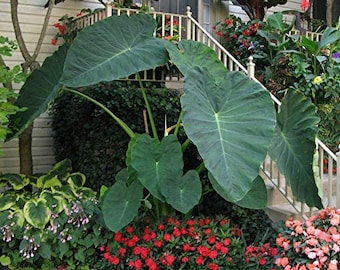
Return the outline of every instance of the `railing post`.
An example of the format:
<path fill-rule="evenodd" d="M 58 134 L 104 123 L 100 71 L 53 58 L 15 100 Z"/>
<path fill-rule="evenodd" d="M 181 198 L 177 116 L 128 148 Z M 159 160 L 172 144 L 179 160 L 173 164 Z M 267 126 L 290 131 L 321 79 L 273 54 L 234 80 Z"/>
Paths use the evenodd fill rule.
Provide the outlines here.
<path fill-rule="evenodd" d="M 187 6 L 187 12 L 186 10 L 187 20 L 187 25 L 186 29 L 187 33 L 187 40 L 190 40 L 192 35 L 191 30 L 192 32 L 191 25 L 191 16 L 192 14 L 190 6 Z"/>
<path fill-rule="evenodd" d="M 253 57 L 251 56 L 247 59 L 249 60 L 247 64 L 248 77 L 251 79 L 255 78 L 255 63 L 253 61 Z"/>
<path fill-rule="evenodd" d="M 336 152 L 337 160 L 337 165 L 336 170 L 337 168 L 336 175 L 336 204 L 336 208 L 340 208 L 340 147 L 339 145 L 339 149 L 337 153 Z"/>
<path fill-rule="evenodd" d="M 112 6 L 110 2 L 111 1 L 108 1 L 105 6 L 106 15 L 106 19 L 107 18 L 112 16 Z"/>

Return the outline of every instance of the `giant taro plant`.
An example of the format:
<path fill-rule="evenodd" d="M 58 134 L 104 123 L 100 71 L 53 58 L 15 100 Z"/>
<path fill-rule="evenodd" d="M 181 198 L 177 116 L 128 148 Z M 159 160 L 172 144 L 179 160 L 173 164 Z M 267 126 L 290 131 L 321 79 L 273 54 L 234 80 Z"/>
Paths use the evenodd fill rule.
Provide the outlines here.
<path fill-rule="evenodd" d="M 46 59 L 41 69 L 34 71 L 21 90 L 17 105 L 28 107 L 26 111 L 21 113 L 12 121 L 17 135 L 47 108 L 50 101 L 62 91 L 68 91 L 82 96 L 95 103 L 112 116 L 131 138 L 127 152 L 126 167 L 119 173 L 113 186 L 102 189 L 102 204 L 104 219 L 110 229 L 117 231 L 130 222 L 142 207 L 151 208 L 156 215 L 167 214 L 171 208 L 186 214 L 199 202 L 202 195 L 199 175 L 205 168 L 209 173 L 209 178 L 215 190 L 225 199 L 239 205 L 250 208 L 265 208 L 267 199 L 264 181 L 259 175 L 260 166 L 268 152 L 277 160 L 288 181 L 291 185 L 296 199 L 305 202 L 311 206 L 322 207 L 312 169 L 316 129 L 318 119 L 315 115 L 315 108 L 308 99 L 299 94 L 291 92 L 286 96 L 276 120 L 275 107 L 268 92 L 259 85 L 240 72 L 229 72 L 218 59 L 214 51 L 201 43 L 182 39 L 177 45 L 153 36 L 156 25 L 155 19 L 146 14 L 137 14 L 132 16 L 113 16 L 98 22 L 81 31 L 71 46 L 64 45 L 50 57 Z M 77 90 L 80 87 L 123 78 L 141 71 L 156 68 L 170 61 L 176 65 L 184 77 L 183 92 L 181 99 L 182 112 L 176 126 L 168 130 L 170 134 L 162 138 L 158 138 L 147 96 L 147 92 L 141 81 L 140 86 L 152 129 L 152 136 L 148 134 L 135 134 L 123 121 L 101 104 Z M 204 161 L 196 170 L 183 171 L 183 161 L 182 154 L 189 142 L 195 144 Z M 176 137 L 182 125 L 189 139 L 181 145 Z"/>

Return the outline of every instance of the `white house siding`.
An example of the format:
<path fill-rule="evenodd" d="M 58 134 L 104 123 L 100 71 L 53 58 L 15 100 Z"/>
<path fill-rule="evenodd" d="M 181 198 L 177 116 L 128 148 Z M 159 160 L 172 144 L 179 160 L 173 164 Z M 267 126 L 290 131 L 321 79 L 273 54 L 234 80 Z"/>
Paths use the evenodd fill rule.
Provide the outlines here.
<path fill-rule="evenodd" d="M 34 173 L 47 172 L 52 167 L 55 162 L 53 146 L 52 131 L 50 127 L 51 118 L 46 114 L 44 114 L 34 122 L 32 149 L 33 159 Z M 43 8 L 47 0 L 18 0 L 19 21 L 28 50 L 33 53 L 38 39 L 47 9 Z M 58 31 L 53 25 L 61 17 L 66 14 L 70 16 L 74 16 L 83 8 L 88 8 L 93 9 L 103 7 L 97 0 L 67 0 L 63 3 L 61 3 L 54 7 L 45 38 L 38 57 L 38 60 L 41 64 L 45 58 L 53 53 L 58 47 L 51 45 L 51 40 Z M 19 173 L 19 167 L 18 140 L 16 139 L 4 144 L 3 149 L 4 153 L 0 158 L 0 173 Z M 15 37 L 11 19 L 10 8 L 10 0 L 0 0 L 0 34 L 14 41 Z M 5 58 L 5 61 L 8 66 L 12 67 L 23 62 L 20 52 L 15 52 L 12 57 Z"/>

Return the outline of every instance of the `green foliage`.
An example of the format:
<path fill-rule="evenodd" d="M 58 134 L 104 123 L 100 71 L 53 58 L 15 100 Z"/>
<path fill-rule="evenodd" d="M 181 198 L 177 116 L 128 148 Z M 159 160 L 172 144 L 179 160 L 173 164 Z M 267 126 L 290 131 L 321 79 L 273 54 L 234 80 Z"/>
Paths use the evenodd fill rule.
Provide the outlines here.
<path fill-rule="evenodd" d="M 275 124 L 275 108 L 268 92 L 259 85 L 240 72 L 229 72 L 225 69 L 221 72 L 221 64 L 209 48 L 199 51 L 203 44 L 192 41 L 182 41 L 177 45 L 165 40 L 159 40 L 153 36 L 156 25 L 152 28 L 151 16 L 143 14 L 137 14 L 130 17 L 125 16 L 109 18 L 81 31 L 67 53 L 62 75 L 58 74 L 52 78 L 47 77 L 45 81 L 40 79 L 41 87 L 45 87 L 54 93 L 55 87 L 62 83 L 64 91 L 73 93 L 93 102 L 110 115 L 123 129 L 131 139 L 126 159 L 126 167 L 118 177 L 125 182 L 125 186 L 121 184 L 115 185 L 102 194 L 101 201 L 104 205 L 115 199 L 109 194 L 117 195 L 120 190 L 133 190 L 141 183 L 144 189 L 142 202 L 150 197 L 149 203 L 144 204 L 153 211 L 142 211 L 143 214 L 153 213 L 156 217 L 167 214 L 175 209 L 185 213 L 196 199 L 182 200 L 180 196 L 188 191 L 188 177 L 197 177 L 192 173 L 188 176 L 182 172 L 183 162 L 183 155 L 172 138 L 177 139 L 182 120 L 184 130 L 189 138 L 180 147 L 184 152 L 190 140 L 194 143 L 203 159 L 201 164 L 197 168 L 197 174 L 207 168 L 215 189 L 224 195 L 231 202 L 252 208 L 264 207 L 262 201 L 257 204 L 260 192 L 265 192 L 263 181 L 259 176 L 259 168 L 265 157 L 273 136 Z M 185 77 L 181 99 L 182 110 L 175 127 L 165 134 L 166 138 L 160 139 L 158 134 L 146 89 L 141 81 L 139 81 L 153 137 L 145 140 L 150 143 L 150 149 L 140 149 L 138 140 L 144 140 L 148 135 L 139 136 L 113 112 L 103 105 L 80 91 L 68 88 L 94 84 L 103 81 L 109 81 L 121 78 L 143 70 L 163 65 L 169 61 L 173 62 Z M 111 230 L 118 231 L 136 213 L 140 192 L 124 193 L 129 196 L 121 196 L 120 203 L 112 204 L 110 210 L 102 212 L 105 220 L 109 220 Z M 317 195 L 299 199 L 310 205 L 319 206 L 319 199 Z M 314 111 L 299 111 L 298 119 L 314 117 Z M 168 177 L 175 179 L 175 186 L 168 190 L 159 183 L 166 183 Z M 119 223 L 110 222 L 117 217 L 111 216 L 113 210 L 121 214 Z M 170 166 L 164 170 L 164 153 L 168 153 Z M 309 152 L 316 146 L 306 145 L 302 152 Z M 208 50 L 212 61 L 202 61 Z M 285 153 L 288 162 L 296 152 Z M 145 159 L 145 166 L 140 166 L 141 156 Z M 282 162 L 283 170 L 292 164 Z M 37 79 L 32 77 L 31 86 L 37 84 Z M 279 141 L 284 147 L 288 147 L 286 141 Z M 308 164 L 306 170 L 312 171 L 312 164 Z M 41 71 L 47 71 L 49 67 L 42 66 Z M 188 48 L 192 48 L 197 54 L 193 55 Z M 310 141 L 316 137 L 310 132 Z M 46 81 L 53 84 L 53 88 L 45 83 Z M 35 101 L 38 108 L 42 101 Z M 191 63 L 186 55 L 192 55 Z M 51 59 L 58 57 L 56 52 Z M 296 173 L 301 169 L 294 167 Z M 170 131 L 174 136 L 167 136 Z M 311 186 L 315 184 L 311 178 Z M 46 97 L 50 102 L 52 97 Z M 30 92 L 27 87 L 25 91 Z"/>
<path fill-rule="evenodd" d="M 72 161 L 73 167 L 76 171 L 81 171 L 86 175 L 87 179 L 86 185 L 98 191 L 102 185 L 111 186 L 117 173 L 126 166 L 125 157 L 128 146 L 129 138 L 115 121 L 91 102 L 67 92 L 57 97 L 52 106 L 53 120 L 52 125 L 54 137 L 56 159 L 59 161 L 68 158 Z M 145 133 L 145 127 L 143 112 L 145 107 L 142 95 L 135 84 L 122 81 L 111 82 L 83 89 L 84 93 L 102 103 L 126 123 L 133 130 L 138 133 Z M 175 125 L 180 112 L 179 91 L 165 88 L 157 88 L 151 85 L 148 91 L 148 100 L 153 109 L 156 124 L 160 136 L 164 135 L 165 128 L 164 124 L 165 116 L 169 127 Z M 193 168 L 198 165 L 194 147 L 190 145 L 186 160 L 186 167 Z"/>
<path fill-rule="evenodd" d="M 14 105 L 12 101 L 17 98 L 17 94 L 13 90 L 8 87 L 12 82 L 17 83 L 23 82 L 26 78 L 26 74 L 22 72 L 21 67 L 17 65 L 11 69 L 4 65 L 0 65 L 0 143 L 4 142 L 7 135 L 10 134 L 11 130 L 8 126 L 9 122 L 9 117 L 19 111 L 23 111 L 18 106 Z M 2 61 L 2 56 L 6 56 L 8 57 L 12 56 L 12 52 L 18 48 L 16 42 L 12 41 L 7 38 L 0 35 L 0 58 Z M 0 146 L 0 154 L 3 152 Z"/>
<path fill-rule="evenodd" d="M 246 66 L 249 56 L 253 56 L 256 64 L 256 74 L 258 79 L 276 96 L 282 99 L 287 90 L 298 91 L 309 97 L 318 108 L 318 113 L 321 118 L 319 136 L 330 148 L 336 150 L 340 137 L 340 128 L 338 104 L 340 97 L 340 35 L 339 26 L 332 28 L 326 28 L 323 32 L 320 42 L 315 41 L 303 35 L 290 35 L 289 32 L 294 25 L 284 23 L 282 13 L 275 13 L 267 17 L 266 23 L 253 21 L 245 23 L 235 16 L 229 16 L 223 21 L 216 24 L 216 34 L 221 36 L 221 44 Z"/>
<path fill-rule="evenodd" d="M 3 174 L 0 179 L 0 186 L 5 190 L 0 197 L 0 229 L 2 237 L 0 244 L 1 254 L 0 263 L 8 269 L 37 269 L 37 265 L 43 269 L 49 269 L 63 265 L 69 269 L 86 269 L 79 267 L 91 266 L 88 261 L 92 258 L 99 256 L 96 249 L 112 235 L 104 229 L 101 222 L 102 218 L 95 191 L 83 186 L 85 179 L 81 173 L 72 173 L 70 160 L 64 160 L 55 165 L 49 173 L 30 177 L 16 174 Z"/>

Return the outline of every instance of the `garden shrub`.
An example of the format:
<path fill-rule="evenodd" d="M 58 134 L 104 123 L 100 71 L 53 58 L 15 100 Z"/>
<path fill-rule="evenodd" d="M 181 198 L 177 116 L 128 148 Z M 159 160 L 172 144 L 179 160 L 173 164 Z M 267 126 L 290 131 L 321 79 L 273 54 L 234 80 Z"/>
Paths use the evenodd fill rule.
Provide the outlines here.
<path fill-rule="evenodd" d="M 114 177 L 125 165 L 125 155 L 130 138 L 112 118 L 98 107 L 92 103 L 70 93 L 63 93 L 54 103 L 52 107 L 53 117 L 52 127 L 54 132 L 55 152 L 57 162 L 67 157 L 71 160 L 75 170 L 83 172 L 87 177 L 87 185 L 97 190 L 103 185 L 110 186 L 114 183 Z M 137 133 L 144 133 L 145 129 L 143 116 L 144 102 L 142 95 L 134 83 L 122 81 L 103 84 L 83 89 L 84 93 L 102 103 L 113 112 Z M 175 90 L 150 86 L 148 92 L 150 106 L 154 112 L 154 118 L 157 129 L 163 137 L 165 114 L 168 127 L 175 125 L 180 111 L 179 92 Z M 187 157 L 193 167 L 198 165 L 195 147 L 190 146 L 189 150 L 195 157 Z"/>

